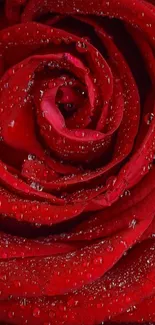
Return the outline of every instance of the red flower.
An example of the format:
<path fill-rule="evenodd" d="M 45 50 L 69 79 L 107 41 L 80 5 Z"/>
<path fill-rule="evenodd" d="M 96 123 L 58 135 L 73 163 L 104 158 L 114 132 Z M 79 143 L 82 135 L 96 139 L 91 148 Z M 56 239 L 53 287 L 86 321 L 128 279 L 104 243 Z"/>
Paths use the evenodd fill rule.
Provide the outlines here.
<path fill-rule="evenodd" d="M 140 0 L 101 0 L 88 2 L 84 0 L 69 0 L 65 1 L 45 0 L 8 0 L 5 5 L 7 21 L 11 26 L 0 30 L 0 201 L 1 225 L 0 243 L 0 320 L 14 324 L 91 325 L 104 321 L 133 322 L 155 321 L 154 303 L 155 291 L 155 245 L 154 236 L 155 220 L 155 168 L 153 164 L 155 149 L 155 56 L 155 7 L 147 2 Z"/>

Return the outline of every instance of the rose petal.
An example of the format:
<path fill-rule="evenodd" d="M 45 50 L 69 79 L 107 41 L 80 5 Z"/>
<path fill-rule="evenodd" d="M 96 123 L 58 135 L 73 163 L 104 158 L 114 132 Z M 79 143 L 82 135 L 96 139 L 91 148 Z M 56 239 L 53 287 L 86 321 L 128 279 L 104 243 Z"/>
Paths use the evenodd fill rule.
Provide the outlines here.
<path fill-rule="evenodd" d="M 73 254 L 63 255 L 59 257 L 36 258 L 22 260 L 22 259 L 7 260 L 6 262 L 0 262 L 0 279 L 3 279 L 1 285 L 2 293 L 1 297 L 6 299 L 9 293 L 15 297 L 19 296 L 25 296 L 56 295 L 71 291 L 73 288 L 78 289 L 83 285 L 91 282 L 97 279 L 101 276 L 117 262 L 127 249 L 131 247 L 140 237 L 148 227 L 153 218 L 154 210 L 146 217 L 144 212 L 143 217 L 135 226 L 133 229 L 129 228 L 112 237 L 93 245 L 87 246 L 77 251 Z M 99 267 L 94 265 L 94 260 L 100 255 L 102 262 Z M 20 282 L 20 288 L 15 288 L 16 281 Z M 137 213 L 140 213 L 138 209 Z"/>
<path fill-rule="evenodd" d="M 74 291 L 73 293 L 62 296 L 50 298 L 45 297 L 33 299 L 20 298 L 16 300 L 1 301 L 0 308 L 0 319 L 3 321 L 10 321 L 10 317 L 17 324 L 21 324 L 21 316 L 23 320 L 27 320 L 28 324 L 42 324 L 42 321 L 46 322 L 50 322 L 54 325 L 59 323 L 59 325 L 64 324 L 64 318 L 67 325 L 77 325 L 81 323 L 92 325 L 109 319 L 127 310 L 133 305 L 140 303 L 144 297 L 146 298 L 152 296 L 155 292 L 155 270 L 154 259 L 155 246 L 154 241 L 146 241 L 131 251 L 127 256 L 122 259 L 114 269 L 109 272 L 101 279 L 90 285 L 85 287 L 79 291 Z M 98 264 L 96 259 L 96 264 L 99 268 L 100 259 L 98 259 Z"/>

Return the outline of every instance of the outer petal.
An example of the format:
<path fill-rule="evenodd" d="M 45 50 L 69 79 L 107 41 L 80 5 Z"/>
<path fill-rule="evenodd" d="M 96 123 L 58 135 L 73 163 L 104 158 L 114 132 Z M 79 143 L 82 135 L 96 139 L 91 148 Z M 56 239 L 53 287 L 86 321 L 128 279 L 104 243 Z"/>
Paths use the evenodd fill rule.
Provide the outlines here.
<path fill-rule="evenodd" d="M 10 319 L 17 324 L 22 324 L 22 320 L 27 320 L 28 324 L 40 325 L 43 322 L 52 322 L 52 325 L 77 325 L 81 324 L 90 325 L 96 325 L 101 322 L 109 320 L 113 317 L 126 311 L 134 304 L 135 305 L 141 302 L 144 297 L 147 298 L 155 294 L 155 246 L 154 241 L 147 241 L 134 249 L 112 270 L 106 274 L 103 278 L 90 285 L 85 287 L 80 290 L 67 295 L 50 298 L 44 297 L 36 299 L 20 299 L 15 300 L 1 301 L 0 308 L 0 317 L 1 321 L 10 321 Z"/>
<path fill-rule="evenodd" d="M 144 211 L 143 219 L 142 217 L 132 230 L 130 227 L 107 239 L 83 248 L 73 253 L 55 257 L 24 259 L 16 259 L 0 262 L 0 279 L 2 279 L 1 286 L 2 291 L 1 298 L 6 299 L 10 294 L 15 297 L 20 296 L 29 296 L 56 295 L 68 292 L 68 291 L 82 287 L 82 285 L 90 283 L 100 277 L 116 263 L 130 247 L 134 245 L 137 240 L 139 239 L 150 224 L 153 218 L 154 210 L 146 217 Z M 21 284 L 16 289 L 16 280 Z M 100 262 L 96 262 L 99 258 Z M 137 214 L 140 213 L 138 209 Z"/>

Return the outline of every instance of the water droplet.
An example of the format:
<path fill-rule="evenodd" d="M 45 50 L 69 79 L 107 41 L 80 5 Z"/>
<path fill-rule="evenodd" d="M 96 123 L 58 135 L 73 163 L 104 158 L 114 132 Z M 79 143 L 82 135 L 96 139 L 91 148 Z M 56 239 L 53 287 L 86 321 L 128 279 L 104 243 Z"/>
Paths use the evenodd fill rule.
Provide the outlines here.
<path fill-rule="evenodd" d="M 15 124 L 15 121 L 13 120 L 7 125 L 13 128 Z"/>
<path fill-rule="evenodd" d="M 109 252 L 112 252 L 114 249 L 110 244 L 107 248 L 108 253 Z"/>
<path fill-rule="evenodd" d="M 7 83 L 5 83 L 4 86 L 4 88 L 8 88 L 9 84 Z"/>
<path fill-rule="evenodd" d="M 132 193 L 128 190 L 125 190 L 124 195 L 126 196 L 130 196 L 131 194 Z"/>
<path fill-rule="evenodd" d="M 13 311 L 9 311 L 8 316 L 10 319 L 14 317 L 14 312 Z"/>
<path fill-rule="evenodd" d="M 19 86 L 15 86 L 14 88 L 13 86 L 13 91 L 16 92 L 19 88 Z"/>
<path fill-rule="evenodd" d="M 43 189 L 43 187 L 39 184 L 35 182 L 32 182 L 30 185 L 30 187 L 38 191 L 42 191 Z"/>
<path fill-rule="evenodd" d="M 99 256 L 95 258 L 93 262 L 95 265 L 99 265 L 103 263 L 103 258 L 100 256 Z"/>
<path fill-rule="evenodd" d="M 21 282 L 19 281 L 14 281 L 15 288 L 16 287 L 20 287 L 21 286 Z"/>
<path fill-rule="evenodd" d="M 86 51 L 87 46 L 85 42 L 79 41 L 76 43 L 76 45 L 79 51 L 84 52 L 82 51 Z"/>
<path fill-rule="evenodd" d="M 103 303 L 98 303 L 97 306 L 98 310 L 99 309 L 103 307 Z"/>
<path fill-rule="evenodd" d="M 6 281 L 6 277 L 7 279 L 6 275 L 0 275 L 0 280 L 5 281 Z"/>
<path fill-rule="evenodd" d="M 49 317 L 52 318 L 55 316 L 55 312 L 51 310 L 49 313 Z"/>
<path fill-rule="evenodd" d="M 154 117 L 154 113 L 149 113 L 145 115 L 144 119 L 147 125 L 150 125 Z"/>
<path fill-rule="evenodd" d="M 26 298 L 23 298 L 20 302 L 20 307 L 23 308 L 24 308 L 25 305 L 26 307 Z"/>
<path fill-rule="evenodd" d="M 92 278 L 92 274 L 91 273 L 87 273 L 86 275 L 87 279 L 91 279 Z"/>
<path fill-rule="evenodd" d="M 21 213 L 16 213 L 16 217 L 18 221 L 19 219 L 19 221 L 23 219 L 24 215 Z"/>
<path fill-rule="evenodd" d="M 29 162 L 30 161 L 35 159 L 36 158 L 35 155 L 29 154 L 28 157 Z"/>
<path fill-rule="evenodd" d="M 109 178 L 106 183 L 107 187 L 110 188 L 108 187 L 113 187 L 115 184 L 117 180 L 117 178 L 113 176 L 109 177 Z"/>
<path fill-rule="evenodd" d="M 61 311 L 66 311 L 66 306 L 62 305 L 60 305 L 59 308 Z"/>
<path fill-rule="evenodd" d="M 40 309 L 39 308 L 35 308 L 33 311 L 33 316 L 36 317 L 36 318 L 40 316 Z"/>
<path fill-rule="evenodd" d="M 13 205 L 12 207 L 12 211 L 16 211 L 18 207 L 17 205 Z"/>
<path fill-rule="evenodd" d="M 132 220 L 129 224 L 129 228 L 133 228 L 134 229 L 137 223 L 137 220 L 136 219 L 132 219 Z"/>
<path fill-rule="evenodd" d="M 128 296 L 126 296 L 125 300 L 127 301 L 125 302 L 130 302 L 131 300 L 132 299 Z"/>
<path fill-rule="evenodd" d="M 70 298 L 67 303 L 68 306 L 74 306 L 75 302 L 76 301 L 72 298 Z"/>

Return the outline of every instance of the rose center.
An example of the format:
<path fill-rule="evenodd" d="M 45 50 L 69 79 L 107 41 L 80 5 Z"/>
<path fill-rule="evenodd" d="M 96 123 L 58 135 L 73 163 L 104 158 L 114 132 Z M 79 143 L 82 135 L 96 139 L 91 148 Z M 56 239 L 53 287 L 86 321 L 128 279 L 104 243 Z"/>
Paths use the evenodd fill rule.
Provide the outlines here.
<path fill-rule="evenodd" d="M 57 92 L 56 99 L 56 103 L 65 119 L 69 118 L 74 115 L 74 114 L 78 109 L 84 105 L 86 98 L 86 90 L 79 87 L 72 86 L 72 82 L 71 80 L 68 84 L 68 85 L 60 87 Z"/>

